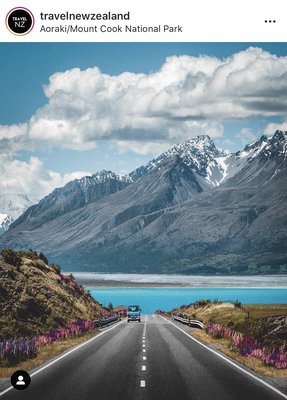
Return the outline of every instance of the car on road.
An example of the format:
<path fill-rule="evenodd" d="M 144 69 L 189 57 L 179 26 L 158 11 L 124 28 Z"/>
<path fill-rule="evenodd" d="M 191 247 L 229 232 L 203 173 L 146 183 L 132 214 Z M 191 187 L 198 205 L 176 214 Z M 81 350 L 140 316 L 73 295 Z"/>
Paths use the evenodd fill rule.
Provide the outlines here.
<path fill-rule="evenodd" d="M 127 322 L 132 321 L 136 321 L 140 322 L 141 320 L 141 310 L 139 306 L 140 305 L 130 305 L 128 306 L 127 315 Z"/>

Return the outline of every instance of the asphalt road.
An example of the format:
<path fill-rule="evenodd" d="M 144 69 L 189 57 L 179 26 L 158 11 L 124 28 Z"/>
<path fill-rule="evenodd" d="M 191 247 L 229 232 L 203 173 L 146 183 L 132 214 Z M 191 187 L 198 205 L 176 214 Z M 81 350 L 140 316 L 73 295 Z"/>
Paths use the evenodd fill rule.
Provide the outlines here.
<path fill-rule="evenodd" d="M 117 325 L 105 329 L 101 335 L 63 358 L 32 376 L 30 385 L 26 390 L 20 391 L 13 389 L 2 395 L 1 399 L 14 400 L 138 400 L 146 399 L 151 400 L 276 400 L 284 398 L 280 395 L 229 363 L 203 347 L 167 321 L 158 316 L 143 316 L 141 323 L 124 321 Z"/>

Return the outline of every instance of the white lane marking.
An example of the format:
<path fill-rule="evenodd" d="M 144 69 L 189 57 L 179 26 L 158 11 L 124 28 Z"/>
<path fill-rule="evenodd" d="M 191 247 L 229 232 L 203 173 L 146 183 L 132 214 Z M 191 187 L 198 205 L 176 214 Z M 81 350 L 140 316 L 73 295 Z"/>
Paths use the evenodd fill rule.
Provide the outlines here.
<path fill-rule="evenodd" d="M 143 349 L 143 352 L 146 352 L 146 349 Z"/>
<path fill-rule="evenodd" d="M 142 365 L 142 371 L 146 371 L 146 365 Z"/>
<path fill-rule="evenodd" d="M 145 340 L 143 338 L 142 342 L 145 343 Z"/>
<path fill-rule="evenodd" d="M 143 356 L 143 361 L 147 360 L 146 359 L 146 356 Z"/>
<path fill-rule="evenodd" d="M 143 344 L 142 343 L 142 347 L 145 347 L 147 345 Z"/>
<path fill-rule="evenodd" d="M 102 332 L 90 339 L 74 348 L 56 359 L 44 366 L 39 369 L 31 374 L 30 373 L 30 377 L 32 377 L 41 372 L 50 366 L 56 363 L 60 360 L 77 350 L 82 347 L 103 335 L 104 334 L 114 329 L 120 325 L 121 323 L 125 321 L 126 320 L 122 320 L 111 328 L 108 329 Z M 11 386 L 10 387 L 0 393 L 0 397 L 1 396 L 9 391 L 15 387 Z"/>
<path fill-rule="evenodd" d="M 210 348 L 193 337 L 186 332 L 182 329 L 170 321 L 166 318 L 162 316 L 159 316 L 164 319 L 175 327 L 191 339 L 206 349 L 210 351 L 227 362 L 235 367 L 247 375 L 251 377 L 270 389 L 272 390 L 281 396 L 285 399 L 287 399 L 287 395 L 277 389 L 263 380 L 257 377 L 248 371 L 238 365 L 221 354 Z"/>
<path fill-rule="evenodd" d="M 145 318 L 144 327 L 143 332 L 145 335 L 147 324 L 147 315 L 146 313 Z"/>
<path fill-rule="evenodd" d="M 146 385 L 146 384 L 145 380 L 141 380 L 140 383 L 140 387 L 145 387 Z"/>

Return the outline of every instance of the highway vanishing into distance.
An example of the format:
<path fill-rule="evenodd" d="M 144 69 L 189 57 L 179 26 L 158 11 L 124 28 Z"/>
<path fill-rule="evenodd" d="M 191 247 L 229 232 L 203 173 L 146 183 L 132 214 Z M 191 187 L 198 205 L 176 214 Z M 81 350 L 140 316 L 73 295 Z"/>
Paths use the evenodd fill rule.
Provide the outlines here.
<path fill-rule="evenodd" d="M 142 322 L 129 322 L 125 320 L 102 330 L 100 334 L 62 356 L 31 373 L 31 385 L 25 390 L 19 391 L 13 388 L 1 394 L 1 399 L 15 400 L 144 400 L 279 400 L 287 396 L 265 385 L 247 371 L 224 358 L 193 339 L 186 332 L 187 328 L 155 315 L 142 316 Z"/>

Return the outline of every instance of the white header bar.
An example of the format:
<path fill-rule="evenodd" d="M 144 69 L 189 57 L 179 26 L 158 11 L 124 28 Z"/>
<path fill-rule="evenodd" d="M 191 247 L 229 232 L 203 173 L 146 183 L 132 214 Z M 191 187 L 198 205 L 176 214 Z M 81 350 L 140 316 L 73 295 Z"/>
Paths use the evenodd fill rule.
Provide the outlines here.
<path fill-rule="evenodd" d="M 0 42 L 7 42 L 248 42 L 287 42 L 286 19 L 287 21 L 286 2 L 282 0 L 275 0 L 271 2 L 266 0 L 242 0 L 237 2 L 229 0 L 204 0 L 196 1 L 179 0 L 175 1 L 165 0 L 148 1 L 124 0 L 107 0 L 100 2 L 72 2 L 67 0 L 43 2 L 36 0 L 19 1 L 15 0 L 8 0 L 0 4 Z M 30 28 L 25 28 L 25 24 L 30 24 Z"/>

